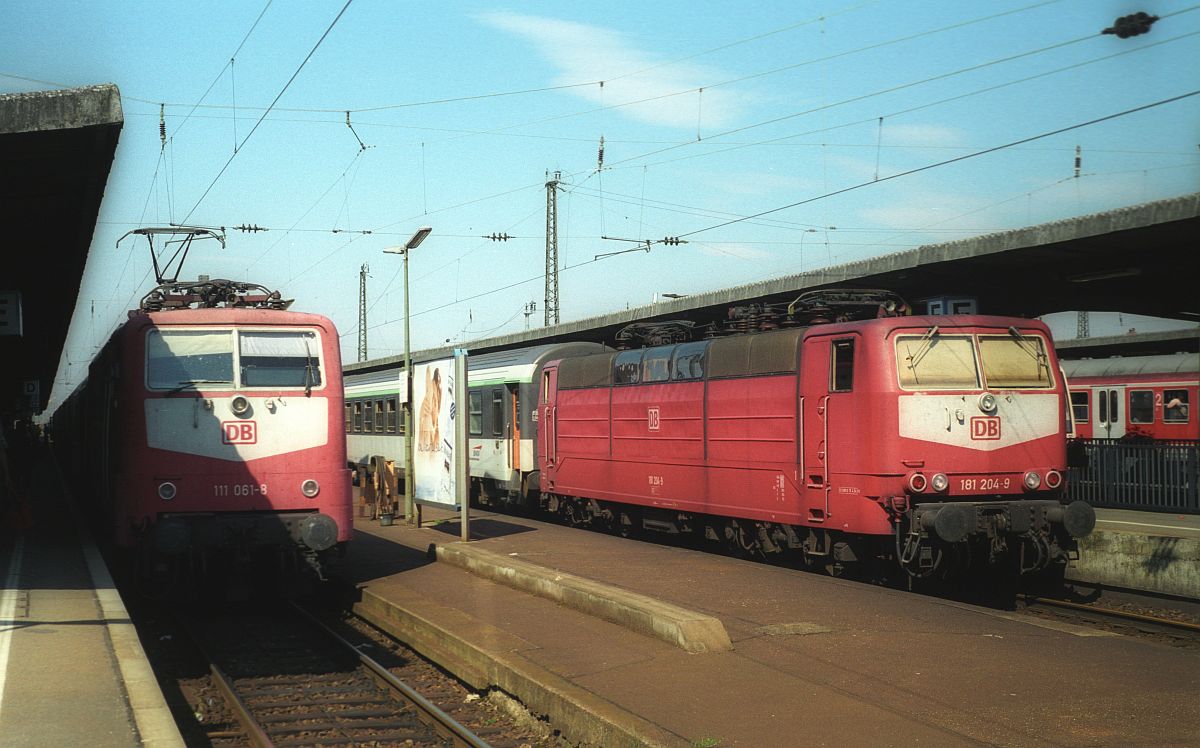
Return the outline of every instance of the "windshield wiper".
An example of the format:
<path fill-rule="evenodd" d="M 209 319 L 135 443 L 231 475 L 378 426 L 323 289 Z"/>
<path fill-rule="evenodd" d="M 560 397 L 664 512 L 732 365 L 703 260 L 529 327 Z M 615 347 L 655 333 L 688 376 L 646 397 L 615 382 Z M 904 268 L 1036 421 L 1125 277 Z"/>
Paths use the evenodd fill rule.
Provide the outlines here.
<path fill-rule="evenodd" d="M 311 397 L 312 386 L 313 382 L 313 365 L 311 353 L 307 337 L 303 339 L 306 353 L 305 382 L 305 393 L 306 397 Z"/>
<path fill-rule="evenodd" d="M 202 379 L 198 380 L 194 380 L 180 381 L 177 387 L 169 390 L 168 394 L 174 394 L 189 388 L 193 388 L 198 385 L 209 384 L 231 384 L 231 380 L 213 380 Z"/>
<path fill-rule="evenodd" d="M 915 354 L 911 353 L 906 357 L 908 363 L 908 367 L 913 371 L 914 381 L 920 382 L 916 377 L 916 367 L 920 361 L 932 346 L 935 338 L 938 334 L 940 328 L 937 326 L 933 326 L 917 341 L 923 344 Z"/>

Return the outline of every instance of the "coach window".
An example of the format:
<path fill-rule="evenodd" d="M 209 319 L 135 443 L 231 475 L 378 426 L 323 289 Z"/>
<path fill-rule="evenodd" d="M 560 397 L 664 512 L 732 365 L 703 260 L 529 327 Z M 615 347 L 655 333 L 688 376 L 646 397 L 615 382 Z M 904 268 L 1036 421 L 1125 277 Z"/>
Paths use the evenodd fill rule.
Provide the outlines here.
<path fill-rule="evenodd" d="M 492 391 L 492 429 L 493 435 L 499 436 L 504 434 L 503 390 L 495 387 Z"/>
<path fill-rule="evenodd" d="M 239 336 L 240 383 L 245 387 L 316 387 L 321 385 L 320 360 L 320 345 L 314 332 L 308 331 L 266 332 L 242 331 Z"/>
<path fill-rule="evenodd" d="M 386 433 L 396 434 L 398 429 L 397 406 L 397 398 L 388 398 L 385 404 L 386 410 Z"/>
<path fill-rule="evenodd" d="M 651 348 L 643 353 L 641 379 L 642 383 L 663 382 L 669 381 L 671 377 L 670 363 L 673 346 Z"/>
<path fill-rule="evenodd" d="M 363 402 L 363 410 L 364 416 L 362 429 L 364 433 L 370 433 L 373 431 L 374 423 L 374 403 L 369 400 Z"/>
<path fill-rule="evenodd" d="M 1085 391 L 1071 391 L 1070 398 L 1073 419 L 1076 424 L 1085 424 L 1089 422 L 1089 393 Z"/>
<path fill-rule="evenodd" d="M 481 436 L 483 432 L 483 393 L 479 391 L 469 392 L 469 435 Z"/>
<path fill-rule="evenodd" d="M 841 392 L 851 391 L 853 387 L 854 359 L 854 339 L 838 340 L 832 342 L 831 369 L 831 382 L 830 391 Z"/>
<path fill-rule="evenodd" d="M 385 431 L 386 416 L 385 403 L 382 399 L 375 402 L 375 413 L 374 432 L 381 433 Z"/>
<path fill-rule="evenodd" d="M 673 381 L 698 380 L 703 379 L 705 375 L 704 366 L 704 358 L 708 345 L 707 341 L 701 341 L 677 345 L 674 351 L 672 363 L 672 377 Z"/>
<path fill-rule="evenodd" d="M 353 407 L 351 403 L 345 403 L 344 407 L 345 429 L 347 434 L 352 433 L 353 425 Z"/>
<path fill-rule="evenodd" d="M 614 364 L 614 384 L 638 384 L 641 367 L 642 350 L 628 350 L 617 354 Z"/>
<path fill-rule="evenodd" d="M 1188 391 L 1184 389 L 1168 389 L 1164 391 L 1163 408 L 1163 422 L 1168 423 L 1186 423 L 1189 419 L 1189 410 Z"/>
<path fill-rule="evenodd" d="M 1154 393 L 1147 389 L 1138 389 L 1129 394 L 1129 424 L 1154 424 Z"/>
<path fill-rule="evenodd" d="M 147 386 L 152 389 L 171 389 L 182 388 L 188 385 L 233 385 L 233 346 L 232 331 L 151 330 L 147 337 Z"/>
<path fill-rule="evenodd" d="M 1131 423 L 1145 424 L 1154 423 L 1154 392 L 1147 390 L 1130 391 L 1129 402 L 1129 419 Z"/>
<path fill-rule="evenodd" d="M 363 403 L 360 401 L 353 403 L 353 433 L 361 433 L 363 424 Z"/>

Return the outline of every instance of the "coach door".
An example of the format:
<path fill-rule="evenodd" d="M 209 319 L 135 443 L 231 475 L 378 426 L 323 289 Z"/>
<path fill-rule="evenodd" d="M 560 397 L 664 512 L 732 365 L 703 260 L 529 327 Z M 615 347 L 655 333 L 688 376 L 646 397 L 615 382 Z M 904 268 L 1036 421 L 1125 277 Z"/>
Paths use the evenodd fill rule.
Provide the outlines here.
<path fill-rule="evenodd" d="M 521 432 L 519 393 L 519 385 L 512 384 L 508 386 L 509 415 L 510 419 L 509 450 L 509 466 L 513 471 L 520 472 L 522 467 L 521 454 Z"/>
<path fill-rule="evenodd" d="M 1125 418 L 1124 414 L 1125 388 L 1108 386 L 1093 389 L 1093 438 L 1107 438 L 1116 439 L 1125 436 Z"/>
<path fill-rule="evenodd" d="M 557 394 L 557 367 L 548 367 L 543 370 L 538 403 L 534 413 L 537 421 L 538 437 L 537 442 L 539 455 L 541 459 L 543 468 L 553 468 L 556 460 L 556 440 L 554 414 L 554 400 Z"/>

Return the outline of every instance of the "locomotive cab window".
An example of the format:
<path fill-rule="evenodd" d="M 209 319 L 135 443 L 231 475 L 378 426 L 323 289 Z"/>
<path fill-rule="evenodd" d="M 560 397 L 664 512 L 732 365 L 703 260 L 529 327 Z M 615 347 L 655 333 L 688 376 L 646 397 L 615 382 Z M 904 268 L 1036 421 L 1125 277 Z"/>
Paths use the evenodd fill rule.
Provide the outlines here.
<path fill-rule="evenodd" d="M 1130 423 L 1145 424 L 1154 423 L 1154 392 L 1149 390 L 1136 390 L 1130 392 L 1128 414 Z"/>
<path fill-rule="evenodd" d="M 168 330 L 151 330 L 147 337 L 147 385 L 150 389 L 173 390 L 186 388 L 190 386 L 219 386 L 230 387 L 233 383 L 233 342 L 232 331 Z"/>
<path fill-rule="evenodd" d="M 1008 336 L 979 336 L 980 355 L 986 383 L 989 388 L 1050 388 L 1053 384 L 1045 345 L 1041 336 L 1021 334 L 1013 328 Z"/>
<path fill-rule="evenodd" d="M 239 334 L 240 371 L 241 385 L 249 387 L 316 387 L 321 385 L 320 356 L 320 345 L 315 333 L 310 331 L 244 331 Z"/>
<path fill-rule="evenodd" d="M 831 353 L 831 369 L 830 392 L 844 392 L 851 391 L 853 387 L 854 363 L 854 339 L 833 341 Z"/>
<path fill-rule="evenodd" d="M 898 372 L 901 386 L 908 389 L 979 389 L 979 375 L 975 357 L 974 342 L 972 336 L 940 334 L 936 326 L 923 335 L 902 335 L 897 337 L 895 347 Z"/>
<path fill-rule="evenodd" d="M 1163 423 L 1186 423 L 1189 419 L 1189 412 L 1188 389 L 1166 389 L 1163 396 Z"/>

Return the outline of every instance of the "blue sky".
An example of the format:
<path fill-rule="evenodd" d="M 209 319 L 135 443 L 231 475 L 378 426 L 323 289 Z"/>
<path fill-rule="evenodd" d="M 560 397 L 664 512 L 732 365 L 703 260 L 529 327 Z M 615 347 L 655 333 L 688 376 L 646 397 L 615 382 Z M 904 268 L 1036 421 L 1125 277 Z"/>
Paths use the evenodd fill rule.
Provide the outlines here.
<path fill-rule="evenodd" d="M 660 293 L 694 293 L 987 233 L 1185 194 L 1200 189 L 1200 95 L 1200 21 L 1200 5 L 1162 0 L 1129 4 L 1084 0 L 946 3 L 855 0 L 756 3 L 745 8 L 707 1 L 599 4 L 353 1 L 330 29 L 345 0 L 173 3 L 0 1 L 0 93 L 112 82 L 121 88 L 126 119 L 96 232 L 57 394 L 78 382 L 92 354 L 152 283 L 145 245 L 115 240 L 131 228 L 174 221 L 213 226 L 257 225 L 271 230 L 254 234 L 230 231 L 227 249 L 196 246 L 185 273 L 256 281 L 297 299 L 295 308 L 329 315 L 342 331 L 344 358 L 356 356 L 359 267 L 370 264 L 368 335 L 370 357 L 394 355 L 404 348 L 400 258 L 382 252 L 428 224 L 434 232 L 410 260 L 414 349 L 522 330 L 526 303 L 537 302 L 530 324 L 542 324 L 546 172 L 562 171 L 559 205 L 561 315 L 564 321 L 649 303 Z M 1098 33 L 1120 15 L 1141 10 L 1162 17 L 1149 34 L 1125 40 Z M 654 239 L 681 234 L 689 243 L 594 260 L 632 245 L 600 238 Z M 1066 128 L 1066 132 L 904 176 L 898 174 Z M 160 104 L 169 140 L 160 142 Z M 752 220 L 737 219 L 803 202 Z M 507 243 L 481 237 L 509 233 Z"/>

